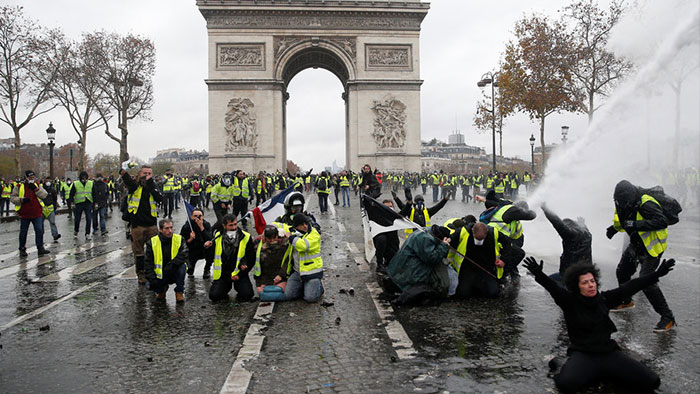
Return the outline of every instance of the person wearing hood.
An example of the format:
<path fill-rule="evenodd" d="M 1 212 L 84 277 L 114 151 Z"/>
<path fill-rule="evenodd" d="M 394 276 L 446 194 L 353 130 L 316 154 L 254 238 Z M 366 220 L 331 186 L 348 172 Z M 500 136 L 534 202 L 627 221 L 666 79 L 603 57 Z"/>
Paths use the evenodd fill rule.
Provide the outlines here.
<path fill-rule="evenodd" d="M 422 227 L 429 227 L 431 224 L 431 218 L 445 206 L 449 198 L 449 194 L 441 199 L 438 203 L 429 208 L 425 206 L 425 202 L 422 195 L 417 195 L 414 200 L 409 187 L 404 190 L 406 201 L 404 204 L 392 191 L 392 196 L 399 209 L 399 214 L 412 221 Z M 411 229 L 404 230 L 406 239 L 414 231 Z"/>
<path fill-rule="evenodd" d="M 610 310 L 627 298 L 640 291 L 656 284 L 660 278 L 668 274 L 673 268 L 675 263 L 673 259 L 663 261 L 656 269 L 627 282 L 614 289 L 600 292 L 600 274 L 596 265 L 580 263 L 571 265 L 564 274 L 564 286 L 560 285 L 543 272 L 544 261 L 537 262 L 533 256 L 525 259 L 524 265 L 533 275 L 537 283 L 544 287 L 563 312 L 570 343 L 567 350 L 568 358 L 553 379 L 560 392 L 579 392 L 604 380 L 626 391 L 635 392 L 653 392 L 660 384 L 659 376 L 642 363 L 624 354 L 615 340 L 610 336 L 618 330 L 609 316 Z"/>
<path fill-rule="evenodd" d="M 549 209 L 544 202 L 541 207 L 546 217 L 557 232 L 562 240 L 562 252 L 558 272 L 549 276 L 560 284 L 567 268 L 573 264 L 579 263 L 592 264 L 592 236 L 582 217 L 578 217 L 576 221 L 569 218 L 562 219 L 555 213 Z"/>
<path fill-rule="evenodd" d="M 222 219 L 222 225 L 223 231 L 215 233 L 213 241 L 205 241 L 204 248 L 214 248 L 214 254 L 212 282 L 209 293 L 209 299 L 215 302 L 228 299 L 228 293 L 235 287 L 238 301 L 248 301 L 254 297 L 254 291 L 249 275 L 250 270 L 255 266 L 256 250 L 254 246 L 254 242 L 249 233 L 242 230 L 238 224 L 237 218 L 232 214 L 226 214 Z"/>
<path fill-rule="evenodd" d="M 617 281 L 621 285 L 629 281 L 637 269 L 637 265 L 641 266 L 639 275 L 643 276 L 654 272 L 659 265 L 662 256 L 667 247 L 668 229 L 668 223 L 661 206 L 657 200 L 626 180 L 622 180 L 615 187 L 614 194 L 615 212 L 612 225 L 607 228 L 606 235 L 610 240 L 618 232 L 626 232 L 629 236 L 630 243 L 624 250 L 616 271 Z M 660 316 L 660 320 L 654 328 L 654 332 L 664 332 L 670 330 L 676 325 L 674 316 L 658 284 L 654 283 L 642 290 L 654 309 Z M 619 311 L 633 308 L 634 304 L 631 297 L 627 297 L 612 310 Z"/>
<path fill-rule="evenodd" d="M 93 187 L 93 181 L 89 180 L 88 172 L 82 171 L 79 175 L 79 180 L 74 183 L 70 193 L 70 200 L 72 200 L 75 205 L 74 212 L 74 238 L 78 238 L 78 236 L 82 214 L 85 213 L 86 222 L 85 229 L 85 238 L 89 240 L 90 236 L 92 217 L 92 210 L 94 198 Z"/>
<path fill-rule="evenodd" d="M 19 253 L 20 257 L 27 257 L 26 245 L 26 241 L 29 225 L 31 223 L 35 233 L 35 241 L 39 257 L 50 252 L 44 248 L 43 239 L 43 208 L 41 204 L 40 199 L 46 198 L 48 194 L 36 181 L 36 177 L 33 171 L 27 170 L 25 173 L 25 180 L 14 187 L 10 197 L 11 202 L 15 205 L 15 209 L 20 219 L 19 246 Z"/>

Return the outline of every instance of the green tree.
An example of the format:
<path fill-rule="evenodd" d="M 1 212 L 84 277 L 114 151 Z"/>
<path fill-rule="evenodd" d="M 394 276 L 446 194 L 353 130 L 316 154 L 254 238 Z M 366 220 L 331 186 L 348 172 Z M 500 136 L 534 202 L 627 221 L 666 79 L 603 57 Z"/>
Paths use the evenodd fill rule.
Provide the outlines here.
<path fill-rule="evenodd" d="M 525 112 L 540 124 L 540 140 L 542 151 L 542 161 L 546 164 L 545 133 L 545 121 L 547 116 L 563 111 L 577 111 L 581 109 L 580 104 L 573 92 L 573 86 L 571 70 L 576 60 L 575 52 L 571 45 L 572 39 L 561 22 L 551 22 L 547 17 L 535 15 L 525 17 L 515 24 L 515 38 L 506 45 L 504 62 L 499 80 L 499 89 L 506 106 Z"/>

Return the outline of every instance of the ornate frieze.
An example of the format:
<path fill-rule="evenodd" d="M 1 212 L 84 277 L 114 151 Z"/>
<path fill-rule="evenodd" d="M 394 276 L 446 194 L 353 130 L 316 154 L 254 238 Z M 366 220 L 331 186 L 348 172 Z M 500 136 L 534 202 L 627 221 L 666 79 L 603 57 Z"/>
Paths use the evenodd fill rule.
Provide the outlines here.
<path fill-rule="evenodd" d="M 265 70 L 265 60 L 264 53 L 265 47 L 264 43 L 219 43 L 217 46 L 217 68 L 254 69 L 261 70 Z"/>
<path fill-rule="evenodd" d="M 226 152 L 247 151 L 253 151 L 256 147 L 257 141 L 256 118 L 254 107 L 254 103 L 248 98 L 234 98 L 229 101 L 225 118 L 225 129 L 227 136 L 225 150 Z"/>
<path fill-rule="evenodd" d="M 276 60 L 280 58 L 288 48 L 289 48 L 305 41 L 314 42 L 326 41 L 332 44 L 344 52 L 355 64 L 357 53 L 356 37 L 332 36 L 274 36 L 273 41 L 274 52 Z"/>
<path fill-rule="evenodd" d="M 403 70 L 408 71 L 412 70 L 412 45 L 390 45 L 366 44 L 365 49 L 366 69 L 369 70 Z"/>
<path fill-rule="evenodd" d="M 406 113 L 406 105 L 392 96 L 388 96 L 383 100 L 375 100 L 371 109 L 375 113 L 375 118 L 373 123 L 374 129 L 372 133 L 378 150 L 382 150 L 403 148 L 406 138 L 406 132 L 405 125 L 407 116 Z"/>
<path fill-rule="evenodd" d="M 223 28 L 228 29 L 234 28 L 239 29 L 283 29 L 328 30 L 412 30 L 419 31 L 421 22 L 426 14 L 420 13 L 404 13 L 374 12 L 370 13 L 352 12 L 283 12 L 231 11 L 222 13 L 203 11 L 209 29 Z"/>

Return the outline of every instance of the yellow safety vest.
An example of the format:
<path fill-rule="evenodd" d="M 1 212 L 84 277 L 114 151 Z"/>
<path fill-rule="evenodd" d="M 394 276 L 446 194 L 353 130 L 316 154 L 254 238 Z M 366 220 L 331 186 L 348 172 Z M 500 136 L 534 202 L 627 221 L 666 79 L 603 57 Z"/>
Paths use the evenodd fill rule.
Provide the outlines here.
<path fill-rule="evenodd" d="M 166 177 L 166 180 L 163 186 L 163 192 L 170 192 L 174 190 L 175 186 L 175 182 L 174 177 Z"/>
<path fill-rule="evenodd" d="M 458 254 L 451 250 L 448 253 L 447 259 L 458 274 L 460 271 L 464 256 L 466 256 L 468 240 L 471 235 L 465 228 L 461 228 L 460 237 L 460 242 L 457 248 L 457 252 L 461 254 L 462 256 Z M 498 231 L 494 231 L 495 255 L 497 259 L 500 257 L 500 252 L 501 246 L 498 241 Z M 503 267 L 496 267 L 497 274 L 497 278 L 501 278 L 503 274 Z"/>
<path fill-rule="evenodd" d="M 129 195 L 128 200 L 127 210 L 129 213 L 136 214 L 140 201 L 142 193 L 143 187 L 139 186 L 134 192 L 133 194 Z M 158 216 L 156 205 L 156 203 L 151 194 L 149 192 L 149 198 L 150 210 L 151 216 L 157 218 Z"/>
<path fill-rule="evenodd" d="M 668 229 L 665 228 L 660 230 L 644 231 L 639 231 L 638 233 L 641 238 L 648 253 L 653 257 L 657 257 L 665 251 L 667 247 Z M 641 202 L 640 206 L 648 202 L 652 202 L 660 206 L 657 200 L 650 195 L 644 194 L 641 198 Z M 613 222 L 614 228 L 620 232 L 626 231 L 622 228 L 616 209 Z M 636 215 L 636 220 L 645 220 L 643 216 L 638 211 Z"/>
<path fill-rule="evenodd" d="M 232 185 L 232 194 L 235 198 L 235 196 L 241 196 L 247 200 L 249 196 L 249 187 L 248 178 L 244 178 L 241 182 L 237 177 L 234 177 Z"/>
<path fill-rule="evenodd" d="M 512 239 L 517 239 L 521 237 L 523 233 L 522 225 L 520 221 L 513 221 L 509 223 L 504 223 L 502 218 L 506 211 L 514 206 L 510 204 L 502 207 L 493 215 L 488 225 L 492 227 L 506 236 Z"/>
<path fill-rule="evenodd" d="M 425 226 L 426 227 L 430 226 L 430 217 L 429 215 L 426 207 L 424 207 L 423 212 L 426 221 Z M 404 229 L 406 238 L 415 230 L 412 229 Z M 411 213 L 409 219 L 409 220 L 413 221 L 415 212 L 415 207 L 412 207 Z"/>
<path fill-rule="evenodd" d="M 12 190 L 12 186 L 8 184 L 8 185 L 3 186 L 2 191 L 1 198 L 8 199 L 6 198 L 10 198 Z"/>
<path fill-rule="evenodd" d="M 225 234 L 219 235 L 218 231 L 215 237 L 218 237 L 215 242 L 215 251 L 213 267 L 213 280 L 217 280 L 221 277 L 223 246 L 223 238 Z M 239 241 L 236 263 L 235 267 L 231 275 L 232 277 L 238 275 L 240 272 L 239 265 L 245 254 L 246 246 L 250 239 L 250 234 L 242 230 L 243 238 Z"/>
<path fill-rule="evenodd" d="M 504 193 L 505 191 L 505 180 L 496 180 L 497 183 L 494 190 L 495 190 L 496 193 Z"/>
<path fill-rule="evenodd" d="M 158 234 L 151 238 L 151 243 L 153 252 L 154 260 L 154 270 L 157 278 L 162 280 L 163 276 L 163 258 L 162 245 Z M 179 251 L 181 244 L 182 240 L 182 236 L 178 234 L 173 234 L 171 245 L 171 260 L 175 259 Z"/>
<path fill-rule="evenodd" d="M 340 186 L 343 187 L 348 187 L 350 186 L 350 182 L 348 180 L 346 176 L 341 176 L 340 181 Z"/>
<path fill-rule="evenodd" d="M 299 259 L 299 272 L 300 276 L 306 276 L 322 272 L 323 268 L 323 263 L 321 255 L 321 239 L 320 235 L 316 229 L 312 227 L 310 232 L 301 237 L 297 237 L 292 244 L 288 247 L 284 260 L 285 262 L 287 255 L 293 251 L 298 253 Z M 289 260 L 287 268 L 287 275 L 291 274 L 293 264 Z"/>
<path fill-rule="evenodd" d="M 74 182 L 73 186 L 76 190 L 74 198 L 74 203 L 77 204 L 84 202 L 86 199 L 91 202 L 93 202 L 92 192 L 93 182 L 89 180 L 84 184 L 79 181 Z"/>

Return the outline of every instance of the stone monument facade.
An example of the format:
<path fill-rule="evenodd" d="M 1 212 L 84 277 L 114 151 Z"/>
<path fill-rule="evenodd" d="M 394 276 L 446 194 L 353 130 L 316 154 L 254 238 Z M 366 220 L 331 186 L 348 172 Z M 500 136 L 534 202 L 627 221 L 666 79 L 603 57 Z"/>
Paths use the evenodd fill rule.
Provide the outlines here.
<path fill-rule="evenodd" d="M 365 163 L 383 170 L 420 171 L 420 103 L 419 42 L 420 26 L 429 9 L 429 4 L 418 1 L 381 0 L 197 0 L 197 5 L 206 21 L 208 34 L 209 61 L 207 85 L 209 90 L 209 169 L 214 174 L 241 168 L 248 172 L 286 168 L 286 119 L 287 85 L 296 74 L 308 68 L 324 68 L 338 77 L 344 85 L 346 167 L 357 171 Z"/>

